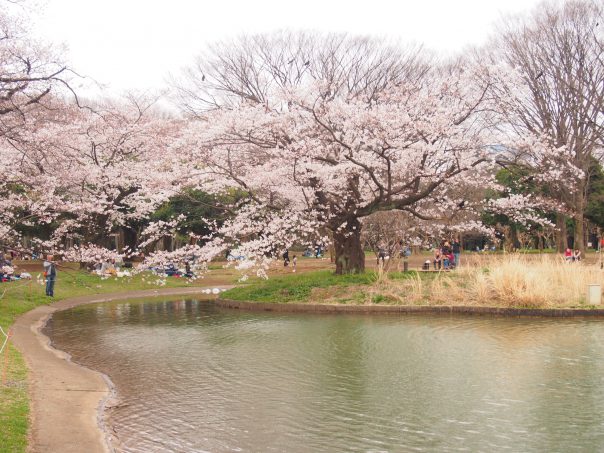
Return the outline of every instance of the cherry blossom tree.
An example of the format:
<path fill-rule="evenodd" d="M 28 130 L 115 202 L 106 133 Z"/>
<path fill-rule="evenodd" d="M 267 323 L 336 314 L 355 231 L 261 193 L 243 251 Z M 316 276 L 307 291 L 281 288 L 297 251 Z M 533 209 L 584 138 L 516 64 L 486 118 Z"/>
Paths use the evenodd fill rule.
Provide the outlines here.
<path fill-rule="evenodd" d="M 219 191 L 237 187 L 247 193 L 247 204 L 240 207 L 231 223 L 224 226 L 212 245 L 245 247 L 246 256 L 261 257 L 289 247 L 292 243 L 327 230 L 333 239 L 336 259 L 336 273 L 363 272 L 364 266 L 360 219 L 378 211 L 402 210 L 424 219 L 438 217 L 461 204 L 462 199 L 451 197 L 458 185 L 471 183 L 484 186 L 491 179 L 485 165 L 489 161 L 488 134 L 478 114 L 488 101 L 489 83 L 481 85 L 483 67 L 455 65 L 428 68 L 416 54 L 397 53 L 390 49 L 385 53 L 383 43 L 341 36 L 326 35 L 320 44 L 306 49 L 304 36 L 278 36 L 247 39 L 271 44 L 272 53 L 265 55 L 259 50 L 267 47 L 234 46 L 209 61 L 209 69 L 199 69 L 195 87 L 203 89 L 204 78 L 212 77 L 207 91 L 199 93 L 185 108 L 194 112 L 194 101 L 203 101 L 213 105 L 211 111 L 195 110 L 195 119 L 186 132 L 191 160 L 199 162 L 197 180 L 206 190 Z M 232 73 L 251 83 L 238 85 Z M 224 103 L 218 100 L 221 90 L 226 92 Z M 290 77 L 291 66 L 296 68 L 296 77 Z M 308 75 L 297 75 L 308 67 Z M 227 55 L 229 65 L 225 65 L 223 55 Z"/>
<path fill-rule="evenodd" d="M 9 196 L 11 202 L 5 205 L 4 229 L 7 224 L 57 224 L 50 239 L 43 246 L 48 249 L 56 249 L 66 236 L 77 242 L 108 246 L 106 238 L 117 229 L 146 218 L 162 203 L 180 190 L 178 164 L 170 152 L 170 145 L 178 130 L 178 123 L 153 111 L 153 102 L 132 96 L 120 101 L 105 101 L 96 104 L 93 110 L 85 110 L 55 99 L 51 118 L 46 114 L 22 130 L 16 139 L 6 137 L 2 151 L 7 163 L 3 169 L 6 184 L 13 188 Z"/>
<path fill-rule="evenodd" d="M 1 1 L 0 6 L 0 170 L 0 193 L 3 201 L 0 205 L 0 242 L 17 243 L 18 236 L 12 226 L 25 215 L 25 221 L 32 221 L 26 212 L 26 204 L 25 187 L 15 180 L 15 169 L 22 163 L 19 153 L 15 152 L 14 146 L 28 136 L 30 131 L 38 129 L 42 119 L 56 114 L 57 98 L 67 94 L 71 102 L 80 103 L 69 83 L 75 75 L 62 59 L 61 54 L 54 46 L 42 43 L 32 38 L 31 28 L 20 5 L 16 5 L 12 2 Z M 44 204 L 36 200 L 37 205 Z"/>
<path fill-rule="evenodd" d="M 531 128 L 520 120 L 531 94 L 522 72 L 499 64 L 463 59 L 437 63 L 419 48 L 404 48 L 378 40 L 335 34 L 280 33 L 245 37 L 213 47 L 176 84 L 184 117 L 178 119 L 158 112 L 153 99 L 137 96 L 97 101 L 85 109 L 53 90 L 66 70 L 58 66 L 44 77 L 6 89 L 7 114 L 7 129 L 0 129 L 0 190 L 5 201 L 0 208 L 0 241 L 17 243 L 21 228 L 45 224 L 51 235 L 38 238 L 41 246 L 55 252 L 70 238 L 66 256 L 84 261 L 109 254 L 109 236 L 123 229 L 139 232 L 131 247 L 152 245 L 160 238 L 174 234 L 189 220 L 185 214 L 149 222 L 156 210 L 173 197 L 200 190 L 221 201 L 222 218 L 194 219 L 213 228 L 211 234 L 179 250 L 156 253 L 147 262 L 160 265 L 168 260 L 210 260 L 231 250 L 241 268 L 255 267 L 262 275 L 269 262 L 295 244 L 333 242 L 337 274 L 363 272 L 365 264 L 362 237 L 363 219 L 394 211 L 434 234 L 444 231 L 487 230 L 477 221 L 483 208 L 506 215 L 518 222 L 542 222 L 535 209 L 549 202 L 543 194 L 509 193 L 494 200 L 485 200 L 486 188 L 500 188 L 495 181 L 496 163 L 522 165 L 533 168 L 532 177 L 549 188 L 549 196 L 568 189 L 554 181 L 571 181 L 579 188 L 585 171 L 576 159 L 576 145 L 555 141 L 545 128 Z M 53 66 L 36 65 L 31 77 Z M 563 196 L 550 196 L 559 203 Z"/>

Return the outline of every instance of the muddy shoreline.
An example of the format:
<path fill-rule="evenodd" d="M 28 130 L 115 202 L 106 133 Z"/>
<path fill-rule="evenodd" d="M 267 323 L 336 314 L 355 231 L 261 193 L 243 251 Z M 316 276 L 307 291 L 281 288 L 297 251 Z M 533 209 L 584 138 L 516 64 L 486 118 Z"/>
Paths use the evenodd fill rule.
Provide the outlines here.
<path fill-rule="evenodd" d="M 469 306 L 421 305 L 346 305 L 302 303 L 286 303 L 254 302 L 224 299 L 219 298 L 211 303 L 219 307 L 230 309 L 238 309 L 248 311 L 269 311 L 289 313 L 318 313 L 325 314 L 334 313 L 365 314 L 438 315 L 465 315 L 488 316 L 519 317 L 539 317 L 558 318 L 581 317 L 604 317 L 604 308 L 525 308 L 503 307 Z"/>

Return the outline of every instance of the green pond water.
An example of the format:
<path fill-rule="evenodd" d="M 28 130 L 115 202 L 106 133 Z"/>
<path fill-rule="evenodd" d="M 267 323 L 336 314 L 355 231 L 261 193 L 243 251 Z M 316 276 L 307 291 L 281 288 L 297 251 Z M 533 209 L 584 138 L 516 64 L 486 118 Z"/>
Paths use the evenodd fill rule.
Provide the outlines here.
<path fill-rule="evenodd" d="M 46 330 L 56 347 L 70 353 L 75 361 L 109 375 L 122 405 L 108 411 L 109 429 L 117 434 L 116 450 L 132 452 L 269 452 L 544 451 L 604 451 L 604 322 L 596 319 L 562 319 L 410 316 L 375 316 L 250 313 L 219 309 L 204 301 L 178 300 L 154 302 L 117 302 L 85 306 L 55 314 Z"/>

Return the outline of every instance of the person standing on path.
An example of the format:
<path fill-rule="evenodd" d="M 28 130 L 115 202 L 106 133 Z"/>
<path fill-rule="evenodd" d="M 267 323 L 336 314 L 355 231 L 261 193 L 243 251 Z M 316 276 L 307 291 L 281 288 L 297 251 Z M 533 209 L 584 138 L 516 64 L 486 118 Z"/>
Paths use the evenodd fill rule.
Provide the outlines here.
<path fill-rule="evenodd" d="M 46 281 L 46 296 L 54 297 L 54 288 L 56 277 L 56 264 L 52 261 L 53 257 L 52 255 L 47 255 L 47 259 L 43 263 L 44 270 L 44 274 Z"/>
<path fill-rule="evenodd" d="M 459 267 L 460 263 L 461 245 L 459 240 L 457 237 L 453 242 L 452 246 L 452 250 L 454 257 L 454 263 L 455 267 Z"/>

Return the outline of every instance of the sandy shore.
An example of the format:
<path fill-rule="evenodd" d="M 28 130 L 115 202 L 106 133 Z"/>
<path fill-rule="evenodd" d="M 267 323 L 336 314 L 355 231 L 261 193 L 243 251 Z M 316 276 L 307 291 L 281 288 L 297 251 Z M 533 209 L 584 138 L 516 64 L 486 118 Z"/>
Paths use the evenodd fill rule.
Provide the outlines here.
<path fill-rule="evenodd" d="M 30 419 L 29 451 L 56 453 L 92 453 L 113 451 L 103 428 L 103 419 L 102 414 L 105 403 L 110 396 L 111 390 L 105 376 L 100 373 L 71 362 L 68 354 L 51 347 L 50 340 L 41 331 L 53 313 L 80 305 L 124 299 L 165 296 L 200 295 L 205 288 L 201 287 L 146 290 L 76 297 L 33 309 L 18 318 L 11 328 L 13 333 L 13 343 L 23 355 L 29 368 Z"/>

